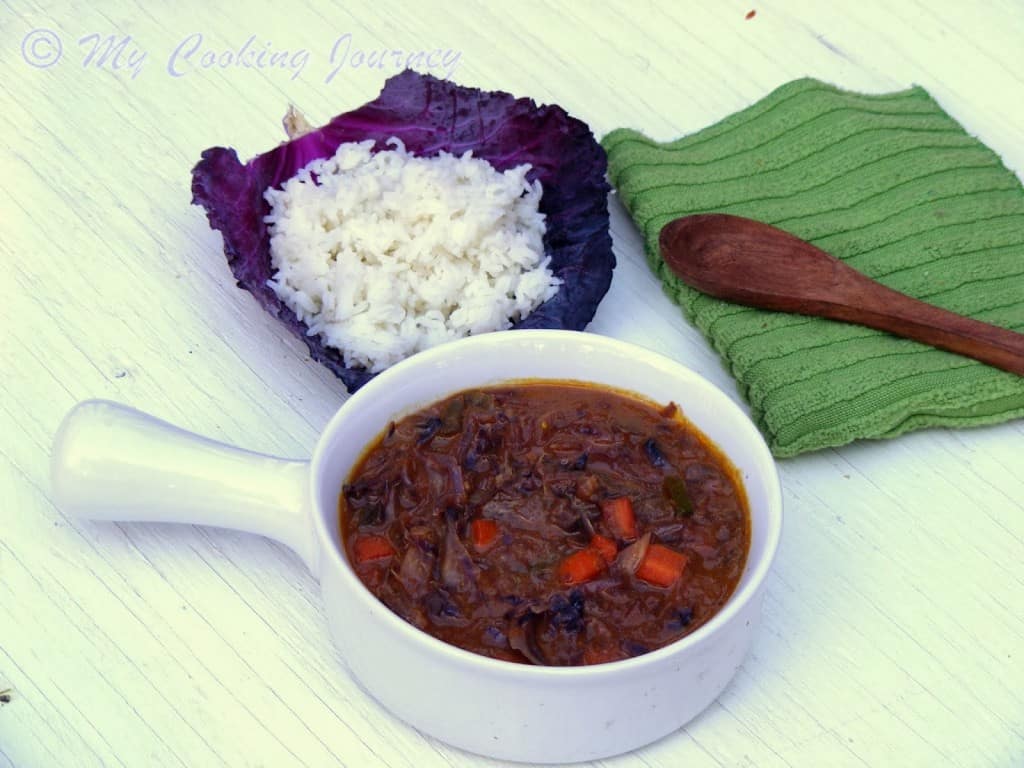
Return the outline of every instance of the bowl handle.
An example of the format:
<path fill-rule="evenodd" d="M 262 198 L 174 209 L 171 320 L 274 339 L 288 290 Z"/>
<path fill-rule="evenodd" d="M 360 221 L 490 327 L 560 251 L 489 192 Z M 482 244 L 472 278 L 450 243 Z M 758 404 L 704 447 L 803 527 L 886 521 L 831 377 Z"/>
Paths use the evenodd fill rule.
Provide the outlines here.
<path fill-rule="evenodd" d="M 92 400 L 80 403 L 68 413 L 55 436 L 51 459 L 51 485 L 58 508 L 79 519 L 188 523 L 223 527 L 260 534 L 284 543 L 298 553 L 313 573 L 317 575 L 316 548 L 309 505 L 309 464 L 246 451 L 190 433 L 144 413 L 110 401 Z"/>

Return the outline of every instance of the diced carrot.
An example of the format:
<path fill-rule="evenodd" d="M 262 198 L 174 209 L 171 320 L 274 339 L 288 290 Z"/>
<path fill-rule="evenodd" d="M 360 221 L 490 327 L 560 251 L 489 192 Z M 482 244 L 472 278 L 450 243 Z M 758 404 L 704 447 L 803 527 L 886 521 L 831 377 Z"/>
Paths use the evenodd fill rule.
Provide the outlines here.
<path fill-rule="evenodd" d="M 603 518 L 608 528 L 615 537 L 626 540 L 634 540 L 637 536 L 636 520 L 631 501 L 628 497 L 619 497 L 602 502 L 601 507 Z"/>
<path fill-rule="evenodd" d="M 636 576 L 641 579 L 656 586 L 669 587 L 679 579 L 688 562 L 687 556 L 659 544 L 651 544 L 644 558 L 636 570 Z"/>
<path fill-rule="evenodd" d="M 483 518 L 479 518 L 472 521 L 470 528 L 471 539 L 473 544 L 476 549 L 481 550 L 485 549 L 491 545 L 497 537 L 498 531 L 498 526 L 495 520 Z"/>
<path fill-rule="evenodd" d="M 606 563 L 611 564 L 615 559 L 618 553 L 618 549 L 614 541 L 606 537 L 596 533 L 592 538 L 589 547 L 599 553 Z"/>
<path fill-rule="evenodd" d="M 558 565 L 558 577 L 563 583 L 571 585 L 580 584 L 592 580 L 607 567 L 607 561 L 594 549 L 588 548 L 574 552 L 568 556 Z"/>
<path fill-rule="evenodd" d="M 388 558 L 395 554 L 395 549 L 386 537 L 375 535 L 367 535 L 357 538 L 353 544 L 353 548 L 356 564 L 360 564 Z"/>

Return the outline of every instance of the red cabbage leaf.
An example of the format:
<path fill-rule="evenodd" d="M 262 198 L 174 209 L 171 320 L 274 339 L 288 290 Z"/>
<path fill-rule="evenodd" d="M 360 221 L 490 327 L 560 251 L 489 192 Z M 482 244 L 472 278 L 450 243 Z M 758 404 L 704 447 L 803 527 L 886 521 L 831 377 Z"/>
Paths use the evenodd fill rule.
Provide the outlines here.
<path fill-rule="evenodd" d="M 392 136 L 402 139 L 408 152 L 427 157 L 444 150 L 457 155 L 469 150 L 501 171 L 529 162 L 532 168 L 528 179 L 542 181 L 543 191 L 540 209 L 546 216 L 545 248 L 553 272 L 563 281 L 557 293 L 513 327 L 520 328 L 556 328 L 582 330 L 592 318 L 610 283 L 615 261 L 612 251 L 607 206 L 606 156 L 587 125 L 555 105 L 537 106 L 532 100 L 465 87 L 408 70 L 389 79 L 376 100 L 333 119 L 323 127 L 282 144 L 242 165 L 234 149 L 217 147 L 205 150 L 192 172 L 192 202 L 205 208 L 210 226 L 222 233 L 226 257 L 239 287 L 251 292 L 261 306 L 304 340 L 312 356 L 341 378 L 349 391 L 354 391 L 373 377 L 366 369 L 346 367 L 340 352 L 307 333 L 307 328 L 266 284 L 272 273 L 267 226 L 262 219 L 270 210 L 262 195 L 268 187 L 277 187 L 313 160 L 332 156 L 341 143 L 375 139 L 375 151 L 386 149 L 385 141 Z"/>

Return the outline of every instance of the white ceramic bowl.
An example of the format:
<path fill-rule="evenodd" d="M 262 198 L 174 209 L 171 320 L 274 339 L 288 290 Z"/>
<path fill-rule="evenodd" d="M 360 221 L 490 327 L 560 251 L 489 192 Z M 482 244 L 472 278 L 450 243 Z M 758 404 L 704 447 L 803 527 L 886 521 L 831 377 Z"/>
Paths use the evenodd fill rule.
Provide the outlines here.
<path fill-rule="evenodd" d="M 287 461 L 240 450 L 201 438 L 114 403 L 93 401 L 80 404 L 66 418 L 55 439 L 51 476 L 58 504 L 69 513 L 91 519 L 173 521 L 237 528 L 275 538 L 295 549 L 320 581 L 330 630 L 354 674 L 385 707 L 414 726 L 450 744 L 488 756 L 529 762 L 572 762 L 606 757 L 641 747 L 679 728 L 709 705 L 733 677 L 748 649 L 760 614 L 765 578 L 775 556 L 782 528 L 781 494 L 775 466 L 761 435 L 737 405 L 706 380 L 676 362 L 636 346 L 593 334 L 562 331 L 510 331 L 473 337 L 420 353 L 383 373 L 347 400 L 325 428 L 310 462 Z M 461 389 L 521 379 L 575 379 L 632 391 L 659 402 L 676 401 L 687 418 L 720 447 L 740 471 L 750 503 L 752 528 L 748 563 L 734 595 L 711 621 L 672 645 L 632 659 L 589 667 L 551 668 L 522 665 L 482 657 L 444 643 L 407 624 L 376 599 L 358 579 L 339 546 L 337 507 L 340 488 L 367 445 L 394 419 Z"/>

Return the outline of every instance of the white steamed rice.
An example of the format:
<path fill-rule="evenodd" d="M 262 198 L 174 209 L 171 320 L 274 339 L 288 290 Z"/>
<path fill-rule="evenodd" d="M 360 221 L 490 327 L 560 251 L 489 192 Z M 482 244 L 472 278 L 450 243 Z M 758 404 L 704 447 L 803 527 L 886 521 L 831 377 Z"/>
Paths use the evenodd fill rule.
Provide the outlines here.
<path fill-rule="evenodd" d="M 560 281 L 553 276 L 543 252 L 544 216 L 539 211 L 541 184 L 527 182 L 528 164 L 502 172 L 467 152 L 459 157 L 443 152 L 436 157 L 420 158 L 407 153 L 399 139 L 389 139 L 390 150 L 372 153 L 373 141 L 342 144 L 333 157 L 311 163 L 278 189 L 267 189 L 271 260 L 276 271 L 268 285 L 324 343 L 341 351 L 347 366 L 359 366 L 377 372 L 416 352 L 456 338 L 508 328 L 556 293 Z"/>

